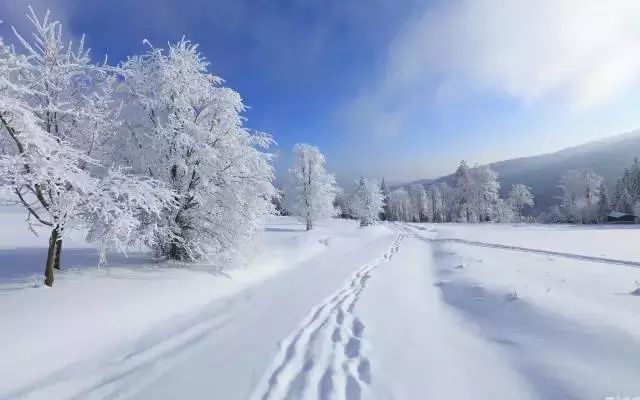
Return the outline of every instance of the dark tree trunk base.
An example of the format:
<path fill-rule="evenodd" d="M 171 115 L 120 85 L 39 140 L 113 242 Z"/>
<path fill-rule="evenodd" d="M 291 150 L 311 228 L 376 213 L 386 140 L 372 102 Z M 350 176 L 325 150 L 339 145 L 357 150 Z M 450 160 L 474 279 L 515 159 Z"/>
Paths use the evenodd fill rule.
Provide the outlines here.
<path fill-rule="evenodd" d="M 45 275 L 45 285 L 51 287 L 53 286 L 54 278 L 54 265 L 58 246 L 59 240 L 59 233 L 57 228 L 54 228 L 52 231 L 49 242 L 49 246 L 47 256 L 44 275 Z"/>
<path fill-rule="evenodd" d="M 56 246 L 55 258 L 53 268 L 57 270 L 61 270 L 60 263 L 62 245 L 62 239 L 59 239 Z"/>

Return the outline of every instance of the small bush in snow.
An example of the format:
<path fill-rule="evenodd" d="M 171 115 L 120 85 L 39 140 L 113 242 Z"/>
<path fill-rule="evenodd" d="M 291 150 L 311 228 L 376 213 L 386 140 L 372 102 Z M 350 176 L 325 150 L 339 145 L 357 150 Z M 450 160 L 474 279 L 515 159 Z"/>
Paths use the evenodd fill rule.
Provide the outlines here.
<path fill-rule="evenodd" d="M 519 299 L 518 291 L 514 290 L 513 291 L 508 293 L 505 295 L 505 299 L 508 301 L 514 301 Z"/>

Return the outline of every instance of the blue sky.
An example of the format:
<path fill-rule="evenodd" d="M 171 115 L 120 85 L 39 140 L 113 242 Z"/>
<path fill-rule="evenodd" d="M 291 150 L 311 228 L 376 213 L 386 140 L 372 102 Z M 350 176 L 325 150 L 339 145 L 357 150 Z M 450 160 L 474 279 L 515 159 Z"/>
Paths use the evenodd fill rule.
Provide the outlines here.
<path fill-rule="evenodd" d="M 1 34 L 10 41 L 9 25 L 13 24 L 24 33 L 29 29 L 24 16 L 28 3 L 40 12 L 50 7 L 54 17 L 63 21 L 71 38 L 85 33 L 95 58 L 107 54 L 112 63 L 145 50 L 143 38 L 159 46 L 184 36 L 200 44 L 202 53 L 211 61 L 211 71 L 225 79 L 229 86 L 239 91 L 251 109 L 247 113 L 249 127 L 273 134 L 279 145 L 278 173 L 285 170 L 291 146 L 298 141 L 319 145 L 341 182 L 347 182 L 362 173 L 398 182 L 448 173 L 462 158 L 479 163 L 546 152 L 640 127 L 640 98 L 637 94 L 640 68 L 640 7 L 631 0 L 598 1 L 594 0 L 514 0 L 508 3 L 497 0 L 386 0 L 304 0 L 284 1 L 256 0 L 155 0 L 15 0 L 0 2 Z"/>

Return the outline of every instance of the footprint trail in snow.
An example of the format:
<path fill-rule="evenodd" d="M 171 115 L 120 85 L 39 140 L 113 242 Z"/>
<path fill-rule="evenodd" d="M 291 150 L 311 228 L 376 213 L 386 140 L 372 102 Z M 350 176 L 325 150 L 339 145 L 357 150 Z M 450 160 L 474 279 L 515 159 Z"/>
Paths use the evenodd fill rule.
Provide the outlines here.
<path fill-rule="evenodd" d="M 358 400 L 371 383 L 372 379 L 370 362 L 365 354 L 367 344 L 364 338 L 365 325 L 354 312 L 360 296 L 372 272 L 378 267 L 389 260 L 398 252 L 400 243 L 406 235 L 401 234 L 396 237 L 390 249 L 382 256 L 363 266 L 353 274 L 344 287 L 312 310 L 297 330 L 281 343 L 281 348 L 270 368 L 251 398 L 255 400 L 300 399 L 335 400 Z"/>

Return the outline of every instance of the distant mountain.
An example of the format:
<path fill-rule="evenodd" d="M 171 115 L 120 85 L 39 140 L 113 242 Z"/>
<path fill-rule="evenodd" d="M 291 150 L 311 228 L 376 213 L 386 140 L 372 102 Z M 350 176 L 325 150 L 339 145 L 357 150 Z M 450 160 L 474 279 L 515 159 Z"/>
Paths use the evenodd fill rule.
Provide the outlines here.
<path fill-rule="evenodd" d="M 488 164 L 491 168 L 499 174 L 502 195 L 505 196 L 513 184 L 521 183 L 531 187 L 536 197 L 536 207 L 535 212 L 545 210 L 550 206 L 558 203 L 557 197 L 562 194 L 558 186 L 558 180 L 565 171 L 573 169 L 590 169 L 603 177 L 612 194 L 617 180 L 622 174 L 625 168 L 629 167 L 635 157 L 640 157 L 640 130 L 632 132 L 615 136 L 558 151 L 554 153 L 536 156 L 519 158 Z M 445 181 L 453 185 L 453 178 L 451 174 L 434 180 L 420 180 L 412 183 L 421 183 L 426 185 L 436 182 Z"/>

